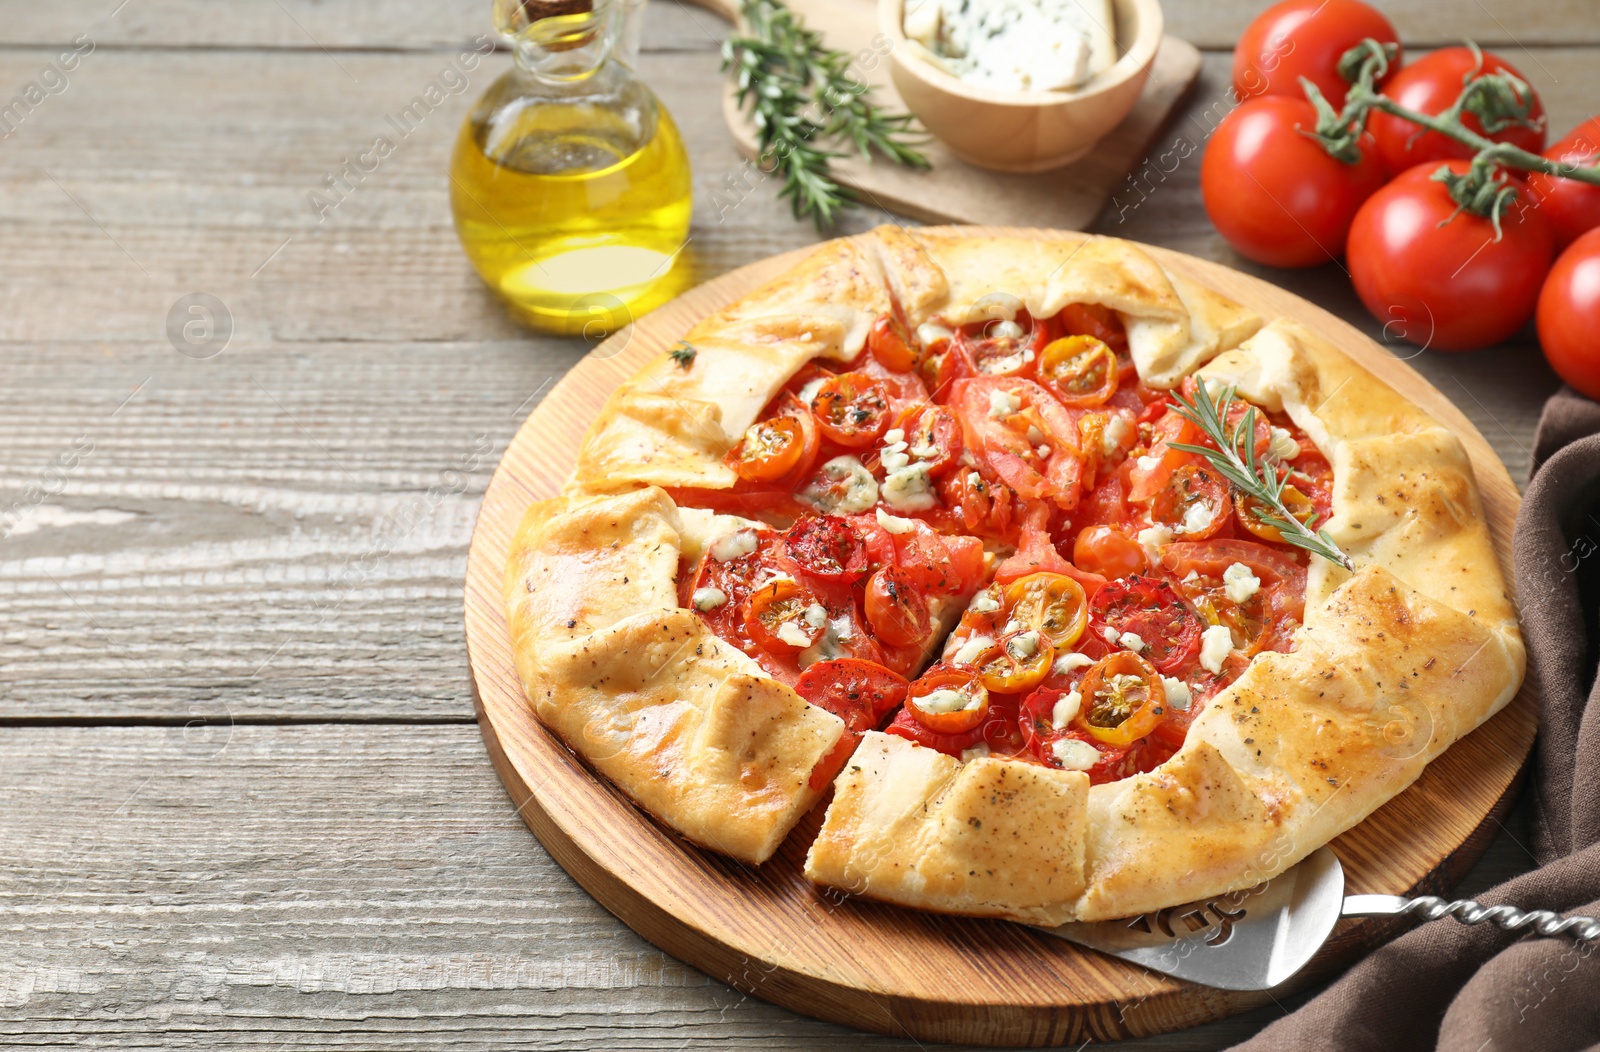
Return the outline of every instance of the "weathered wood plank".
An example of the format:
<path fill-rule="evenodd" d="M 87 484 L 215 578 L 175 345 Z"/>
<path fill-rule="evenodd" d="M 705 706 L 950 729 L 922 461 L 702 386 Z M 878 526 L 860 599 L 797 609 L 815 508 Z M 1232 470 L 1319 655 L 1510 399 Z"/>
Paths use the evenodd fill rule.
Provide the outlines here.
<path fill-rule="evenodd" d="M 70 1043 L 93 1048 L 439 1049 L 659 1049 L 760 1047 L 776 1049 L 912 1048 L 917 1046 L 812 1021 L 742 995 L 657 951 L 600 908 L 559 869 L 517 819 L 471 726 L 222 726 L 199 728 L 7 729 L 0 747 L 0 932 L 0 1042 L 11 1048 Z M 1280 1014 L 1274 1009 L 1118 1048 L 1145 1050 L 1210 1049 L 1237 1041 Z M 1498 843 L 1474 880 L 1496 879 L 1518 848 Z"/>
<path fill-rule="evenodd" d="M 489 0 L 453 0 L 415 6 L 400 0 L 377 2 L 298 0 L 231 0 L 226 18 L 204 0 L 136 0 L 112 16 L 113 0 L 89 12 L 76 5 L 0 0 L 0 21 L 9 43 L 55 46 L 85 33 L 107 44 L 160 47 L 177 46 L 360 49 L 442 49 L 460 45 L 489 27 Z M 1557 0 L 1532 6 L 1509 0 L 1456 0 L 1450 3 L 1425 0 L 1378 0 L 1409 46 L 1451 43 L 1467 38 L 1506 50 L 1600 42 L 1600 28 L 1586 0 Z M 1168 32 L 1208 49 L 1231 49 L 1245 26 L 1265 5 L 1259 0 L 1219 0 L 1209 3 L 1170 3 L 1165 10 Z M 672 36 L 647 38 L 647 46 L 696 46 L 692 22 L 656 20 L 652 25 Z M 656 0 L 654 8 L 675 8 L 679 0 Z"/>

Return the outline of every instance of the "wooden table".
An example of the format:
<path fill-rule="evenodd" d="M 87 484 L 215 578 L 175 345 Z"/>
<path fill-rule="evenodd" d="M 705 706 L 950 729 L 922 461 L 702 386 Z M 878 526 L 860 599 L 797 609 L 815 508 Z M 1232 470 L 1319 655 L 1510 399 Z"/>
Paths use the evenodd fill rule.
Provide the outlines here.
<path fill-rule="evenodd" d="M 446 202 L 445 158 L 464 111 L 510 59 L 493 55 L 320 218 L 311 194 L 329 195 L 325 179 L 391 129 L 385 120 L 440 78 L 488 24 L 488 0 L 230 0 L 99 0 L 91 6 L 0 0 L 0 101 L 36 80 L 50 88 L 0 146 L 0 595 L 0 1044 L 138 1048 L 489 1048 L 608 1049 L 912 1047 L 813 1021 L 746 997 L 658 952 L 597 906 L 553 863 L 516 817 L 483 752 L 467 684 L 460 607 L 466 545 L 478 497 L 516 423 L 588 345 L 530 334 L 509 322 L 458 252 Z M 696 166 L 695 264 L 706 276 L 819 238 L 763 186 L 720 215 L 710 196 L 740 164 L 720 120 L 717 47 L 726 27 L 705 12 L 660 0 L 650 10 L 642 72 L 679 120 Z M 1540 87 L 1558 132 L 1585 116 L 1600 90 L 1599 27 L 1582 0 L 1527 6 L 1507 0 L 1406 0 L 1389 5 L 1404 36 L 1422 46 L 1468 36 L 1501 50 Z M 1414 363 L 1460 404 L 1521 478 L 1540 402 L 1557 385 L 1529 338 L 1480 355 L 1422 355 Z M 1192 160 L 1163 178 L 1155 167 L 1106 211 L 1097 229 L 1241 265 L 1205 221 Z M 1227 107 L 1228 49 L 1258 2 L 1169 3 L 1170 30 L 1208 49 L 1202 85 L 1162 141 L 1201 141 Z M 1379 334 L 1336 267 L 1268 276 Z M 1236 1042 L 1282 1013 L 1276 1008 L 1136 1044 L 1141 1049 L 1210 1049 Z M 178 353 L 168 336 L 199 292 L 232 332 L 220 353 Z M 1468 884 L 1480 888 L 1530 864 L 1522 818 L 1514 817 Z M 76 46 L 75 69 L 44 72 Z M 883 216 L 863 211 L 845 229 L 863 229 Z"/>

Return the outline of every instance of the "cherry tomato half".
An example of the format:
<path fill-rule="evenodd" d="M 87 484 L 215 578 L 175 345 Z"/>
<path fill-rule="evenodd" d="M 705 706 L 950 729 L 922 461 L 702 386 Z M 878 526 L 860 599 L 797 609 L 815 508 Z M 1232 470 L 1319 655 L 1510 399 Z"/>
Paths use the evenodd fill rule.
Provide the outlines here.
<path fill-rule="evenodd" d="M 931 614 L 912 576 L 898 567 L 883 567 L 873 574 L 866 587 L 864 603 L 866 616 L 877 638 L 893 646 L 908 646 L 921 643 L 928 637 L 932 627 Z"/>
<path fill-rule="evenodd" d="M 1226 525 L 1233 511 L 1230 485 L 1208 465 L 1184 464 L 1173 471 L 1165 485 L 1152 501 L 1150 511 L 1151 522 L 1166 524 L 1187 538 L 1197 540 L 1214 536 Z"/>
<path fill-rule="evenodd" d="M 905 678 L 878 663 L 852 658 L 814 662 L 801 675 L 794 688 L 805 700 L 840 717 L 851 731 L 865 731 L 876 727 L 882 718 L 905 701 L 910 685 Z"/>
<path fill-rule="evenodd" d="M 1077 721 L 1079 726 L 1099 741 L 1118 747 L 1128 746 L 1149 734 L 1161 723 L 1166 714 L 1166 693 L 1161 677 L 1148 661 L 1132 653 L 1123 651 L 1107 657 L 1089 668 L 1079 687 L 1081 699 Z"/>
<path fill-rule="evenodd" d="M 1055 650 L 1039 632 L 1029 629 L 1006 633 L 971 662 L 982 682 L 989 690 L 1002 694 L 1020 694 L 1039 684 L 1049 673 L 1055 657 Z"/>
<path fill-rule="evenodd" d="M 937 478 L 949 472 L 957 463 L 963 448 L 962 430 L 955 414 L 948 406 L 928 404 L 908 409 L 902 413 L 896 424 L 903 432 L 910 454 L 926 464 L 928 476 Z"/>
<path fill-rule="evenodd" d="M 1065 305 L 1054 320 L 1062 335 L 1083 335 L 1090 336 L 1106 344 L 1118 353 L 1125 353 L 1128 347 L 1125 326 L 1114 310 L 1101 304 L 1078 304 Z"/>
<path fill-rule="evenodd" d="M 990 703 L 988 690 L 972 671 L 936 665 L 911 684 L 905 703 L 906 709 L 918 723 L 939 734 L 958 734 L 978 726 L 988 714 Z"/>
<path fill-rule="evenodd" d="M 751 592 L 745 617 L 745 629 L 751 639 L 763 649 L 776 654 L 793 654 L 812 646 L 820 639 L 826 627 L 826 609 L 792 579 L 778 578 Z"/>
<path fill-rule="evenodd" d="M 1248 532 L 1265 541 L 1277 543 L 1283 543 L 1283 535 L 1278 527 L 1265 522 L 1264 518 L 1279 518 L 1277 511 L 1266 507 L 1254 498 L 1246 496 L 1240 499 L 1235 509 L 1238 522 Z M 1309 523 L 1317 514 L 1317 508 L 1310 498 L 1290 483 L 1284 487 L 1281 495 L 1284 506 L 1294 518 L 1302 523 Z"/>
<path fill-rule="evenodd" d="M 1525 178 L 1530 192 L 1538 202 L 1538 208 L 1550 224 L 1558 253 L 1587 231 L 1600 226 L 1600 186 L 1537 172 L 1528 172 Z M 1600 117 L 1591 117 L 1543 153 L 1546 158 L 1561 163 L 1588 167 L 1600 160 Z"/>
<path fill-rule="evenodd" d="M 785 533 L 779 558 L 800 572 L 823 580 L 853 582 L 864 576 L 869 568 L 865 542 L 847 519 L 831 515 L 805 515 L 795 521 Z"/>
<path fill-rule="evenodd" d="M 875 359 L 886 368 L 894 372 L 903 373 L 914 372 L 920 364 L 921 356 L 916 345 L 901 322 L 892 315 L 886 313 L 877 318 L 870 330 L 867 339 L 867 347 Z"/>
<path fill-rule="evenodd" d="M 1348 264 L 1354 287 L 1373 316 L 1384 324 L 1384 337 L 1396 336 L 1421 347 L 1444 351 L 1471 350 L 1507 340 L 1530 319 L 1551 260 L 1553 244 L 1548 225 L 1537 209 L 1514 203 L 1503 213 L 1500 234 L 1489 219 L 1459 209 L 1444 185 L 1432 178 L 1439 165 L 1431 163 L 1412 168 L 1372 196 L 1358 213 L 1349 233 Z M 1456 160 L 1446 163 L 1453 172 L 1465 172 L 1469 162 Z"/>
<path fill-rule="evenodd" d="M 1004 603 L 1011 620 L 1021 622 L 1025 629 L 1036 632 L 1053 647 L 1059 649 L 1071 647 L 1081 636 L 1087 624 L 1087 598 L 1083 587 L 1070 576 L 1050 572 L 1038 572 L 1015 580 L 1005 588 Z"/>
<path fill-rule="evenodd" d="M 800 462 L 805 448 L 805 438 L 802 421 L 794 417 L 785 416 L 756 421 L 746 431 L 741 441 L 727 456 L 727 462 L 737 475 L 747 480 L 765 482 L 781 479 L 795 469 Z"/>
<path fill-rule="evenodd" d="M 1064 405 L 1075 408 L 1090 408 L 1104 405 L 1116 392 L 1118 385 L 1118 363 L 1115 355 L 1109 346 L 1092 336 L 1077 335 L 1055 340 L 1045 347 L 1039 358 L 1038 375 L 1041 382 L 1055 394 Z"/>
<path fill-rule="evenodd" d="M 1543 287 L 1538 306 L 1538 332 L 1545 355 L 1551 366 L 1568 384 L 1592 398 L 1600 399 L 1600 288 L 1600 230 L 1594 230 L 1578 238 L 1558 259 Z"/>
<path fill-rule="evenodd" d="M 1233 80 L 1236 94 L 1241 100 L 1258 94 L 1304 98 L 1300 77 L 1310 78 L 1335 109 L 1342 108 L 1349 84 L 1338 72 L 1339 61 L 1346 51 L 1368 38 L 1398 46 L 1400 40 L 1392 24 L 1381 12 L 1358 0 L 1284 0 L 1264 10 L 1242 33 L 1234 53 Z M 1400 56 L 1397 52 L 1381 85 L 1400 68 Z"/>
<path fill-rule="evenodd" d="M 1147 565 L 1146 555 L 1141 545 L 1123 529 L 1107 525 L 1094 525 L 1081 530 L 1074 543 L 1072 562 L 1081 569 L 1110 578 L 1124 577 L 1142 571 Z"/>
<path fill-rule="evenodd" d="M 1194 660 L 1199 648 L 1202 626 L 1198 618 L 1165 581 L 1141 575 L 1110 581 L 1095 592 L 1090 603 L 1091 620 L 1096 629 L 1113 628 L 1118 634 L 1131 633 L 1139 637 L 1149 661 L 1164 674 L 1175 674 Z"/>
<path fill-rule="evenodd" d="M 882 383 L 862 372 L 850 372 L 834 376 L 824 381 L 813 397 L 811 405 L 824 436 L 841 445 L 851 448 L 861 448 L 876 442 L 888 428 L 890 409 L 888 392 Z"/>
<path fill-rule="evenodd" d="M 1469 47 L 1459 46 L 1436 49 L 1398 72 L 1386 85 L 1383 93 L 1407 109 L 1431 116 L 1442 113 L 1458 99 L 1468 78 L 1478 69 L 1479 57 Z M 1369 116 L 1368 127 L 1377 144 L 1379 154 L 1389 173 L 1397 175 L 1419 164 L 1434 164 L 1447 159 L 1471 159 L 1473 149 L 1435 131 L 1424 131 L 1416 123 L 1375 110 Z M 1461 113 L 1461 121 L 1469 130 L 1495 141 L 1509 143 L 1536 154 L 1545 147 L 1544 109 L 1537 93 L 1526 87 L 1532 103 L 1528 118 L 1537 126 L 1510 125 L 1489 136 L 1476 114 Z M 1515 68 L 1492 52 L 1482 51 L 1482 74 L 1507 73 L 1528 85 L 1527 79 Z"/>
<path fill-rule="evenodd" d="M 1360 159 L 1352 164 L 1333 158 L 1311 134 L 1317 126 L 1317 112 L 1307 99 L 1266 96 L 1245 101 L 1222 120 L 1206 146 L 1201 167 L 1202 198 L 1206 211 L 1219 232 L 1237 252 L 1257 262 L 1280 267 L 1310 267 L 1343 256 L 1352 221 L 1363 203 L 1385 183 L 1385 171 L 1370 136 L 1360 138 Z"/>

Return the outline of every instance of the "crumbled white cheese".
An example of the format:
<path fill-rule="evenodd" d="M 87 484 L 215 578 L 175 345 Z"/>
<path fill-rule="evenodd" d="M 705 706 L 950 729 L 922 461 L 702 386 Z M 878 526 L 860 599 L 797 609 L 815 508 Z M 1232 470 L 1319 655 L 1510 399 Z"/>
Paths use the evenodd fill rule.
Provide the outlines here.
<path fill-rule="evenodd" d="M 1028 426 L 1027 437 L 1030 444 L 1037 445 L 1043 443 L 1045 436 L 1043 432 L 1035 425 L 1030 423 Z"/>
<path fill-rule="evenodd" d="M 1081 693 L 1075 689 L 1059 698 L 1054 704 L 1051 714 L 1052 727 L 1056 730 L 1065 730 L 1068 725 L 1077 715 L 1081 707 Z"/>
<path fill-rule="evenodd" d="M 811 406 L 819 390 L 829 377 L 825 375 L 818 375 L 803 385 L 798 394 L 799 400 L 807 406 Z"/>
<path fill-rule="evenodd" d="M 1108 420 L 1103 433 L 1101 447 L 1102 455 L 1108 458 L 1114 455 L 1123 445 L 1130 433 L 1131 429 L 1126 417 L 1119 414 L 1112 414 Z"/>
<path fill-rule="evenodd" d="M 1174 534 L 1171 528 L 1163 524 L 1157 524 L 1139 531 L 1136 537 L 1139 544 L 1147 549 L 1152 550 L 1173 542 Z"/>
<path fill-rule="evenodd" d="M 1021 407 L 1021 397 L 999 388 L 990 391 L 990 405 L 988 414 L 991 419 L 1002 420 L 1018 412 Z"/>
<path fill-rule="evenodd" d="M 805 611 L 803 616 L 807 624 L 813 629 L 822 629 L 827 621 L 827 609 L 819 603 L 812 603 Z"/>
<path fill-rule="evenodd" d="M 1115 628 L 1108 626 L 1102 629 L 1102 636 L 1109 644 L 1116 645 L 1120 632 Z"/>
<path fill-rule="evenodd" d="M 1035 452 L 1038 457 L 1042 459 L 1047 459 L 1051 454 L 1052 450 L 1050 446 L 1045 444 L 1040 444 L 1035 448 Z"/>
<path fill-rule="evenodd" d="M 933 322 L 924 322 L 916 328 L 916 337 L 919 343 L 924 349 L 941 342 L 949 341 L 954 335 L 951 329 Z"/>
<path fill-rule="evenodd" d="M 929 480 L 927 464 L 914 463 L 899 470 L 890 472 L 885 479 L 881 489 L 883 502 L 898 511 L 917 511 L 930 509 L 938 503 Z"/>
<path fill-rule="evenodd" d="M 1061 767 L 1068 770 L 1085 771 L 1090 770 L 1099 762 L 1100 754 L 1092 745 L 1078 739 L 1066 738 L 1054 742 L 1051 746 L 1051 752 Z"/>
<path fill-rule="evenodd" d="M 1182 580 L 1183 583 L 1190 583 L 1196 580 L 1199 576 L 1197 570 L 1191 569 Z"/>
<path fill-rule="evenodd" d="M 1299 456 L 1301 451 L 1299 443 L 1295 440 L 1287 429 L 1274 426 L 1270 426 L 1270 441 L 1267 454 L 1280 460 L 1291 460 Z"/>
<path fill-rule="evenodd" d="M 960 758 L 963 763 L 972 762 L 973 760 L 989 756 L 991 751 L 989 747 L 986 743 L 980 742 L 970 748 L 963 750 Z"/>
<path fill-rule="evenodd" d="M 763 588 L 777 582 L 783 582 L 796 583 L 795 578 L 790 574 L 776 570 L 764 569 L 762 575 L 754 584 L 754 588 L 758 589 Z"/>
<path fill-rule="evenodd" d="M 720 562 L 725 562 L 746 556 L 755 551 L 758 545 L 758 535 L 754 529 L 744 528 L 718 538 L 711 546 L 710 550 L 713 558 Z"/>
<path fill-rule="evenodd" d="M 937 456 L 942 452 L 937 445 L 920 444 L 909 448 L 912 456 L 920 458 L 932 458 Z"/>
<path fill-rule="evenodd" d="M 813 640 L 794 620 L 786 620 L 779 627 L 775 634 L 777 639 L 796 648 L 806 648 L 813 644 Z"/>
<path fill-rule="evenodd" d="M 968 476 L 968 484 L 975 487 L 981 485 L 982 481 L 982 477 L 977 471 L 971 471 Z"/>
<path fill-rule="evenodd" d="M 970 638 L 958 648 L 950 658 L 952 663 L 962 665 L 969 665 L 987 650 L 994 645 L 995 641 L 992 637 L 980 634 Z"/>
<path fill-rule="evenodd" d="M 1004 634 L 1016 633 L 1023 631 L 1026 627 L 1025 623 L 1017 619 L 1013 618 L 1007 621 L 1003 629 Z"/>
<path fill-rule="evenodd" d="M 883 439 L 887 446 L 892 446 L 896 444 L 903 443 L 905 436 L 904 430 L 900 428 L 894 428 L 885 432 Z"/>
<path fill-rule="evenodd" d="M 886 471 L 892 473 L 906 467 L 910 462 L 910 458 L 905 452 L 885 450 L 880 457 L 880 461 Z"/>
<path fill-rule="evenodd" d="M 1000 609 L 1001 603 L 993 596 L 986 591 L 975 595 L 971 603 L 971 610 L 982 613 L 992 612 Z"/>
<path fill-rule="evenodd" d="M 833 483 L 846 482 L 842 493 L 833 492 L 836 487 L 808 486 L 797 495 L 807 502 L 825 513 L 846 515 L 863 513 L 874 506 L 879 498 L 879 486 L 874 477 L 855 456 L 844 455 L 828 460 L 822 467 L 822 475 Z"/>
<path fill-rule="evenodd" d="M 1019 660 L 1030 660 L 1038 654 L 1040 643 L 1039 632 L 1030 630 L 1012 637 L 1007 644 L 1007 648 L 1010 654 Z"/>
<path fill-rule="evenodd" d="M 1210 528 L 1214 521 L 1215 515 L 1214 509 L 1208 504 L 1198 501 L 1189 505 L 1185 511 L 1181 532 L 1188 534 L 1200 533 Z"/>
<path fill-rule="evenodd" d="M 1245 564 L 1234 562 L 1224 571 L 1223 578 L 1227 597 L 1234 603 L 1242 604 L 1258 592 L 1261 582 Z"/>
<path fill-rule="evenodd" d="M 1010 318 L 999 322 L 992 326 L 988 333 L 991 338 L 1016 340 L 1021 338 L 1025 332 L 1019 324 Z"/>
<path fill-rule="evenodd" d="M 1001 91 L 1040 91 L 1076 87 L 1110 64 L 1115 48 L 1106 44 L 1112 19 L 1110 6 L 1103 0 L 1010 0 L 1004 3 L 973 3 L 967 0 L 908 0 L 902 24 L 908 37 L 925 48 L 928 60 L 963 80 Z"/>
<path fill-rule="evenodd" d="M 728 597 L 724 591 L 715 587 L 703 587 L 695 590 L 692 596 L 693 606 L 704 613 L 726 604 Z"/>
<path fill-rule="evenodd" d="M 876 520 L 881 527 L 888 532 L 895 535 L 905 535 L 915 530 L 916 525 L 915 520 L 896 516 L 886 513 L 882 507 L 875 509 Z"/>
<path fill-rule="evenodd" d="M 803 650 L 798 657 L 798 665 L 802 670 L 819 661 L 832 660 L 849 655 L 837 644 L 852 637 L 851 615 L 847 613 L 840 617 L 829 621 L 826 629 L 816 643 Z"/>
<path fill-rule="evenodd" d="M 1137 653 L 1145 649 L 1146 643 L 1138 634 L 1131 632 L 1121 632 L 1117 639 L 1117 644 L 1126 649 Z"/>
<path fill-rule="evenodd" d="M 1069 675 L 1074 670 L 1092 665 L 1095 661 L 1086 655 L 1078 652 L 1070 652 L 1057 658 L 1052 667 L 1053 674 L 1059 676 Z"/>
<path fill-rule="evenodd" d="M 1170 708 L 1181 711 L 1185 711 L 1189 709 L 1192 703 L 1192 696 L 1189 686 L 1182 680 L 1176 678 L 1162 675 L 1162 680 L 1166 695 L 1167 703 Z"/>
<path fill-rule="evenodd" d="M 1199 659 L 1201 666 L 1213 674 L 1220 674 L 1225 660 L 1232 651 L 1232 639 L 1230 630 L 1221 624 L 1206 628 L 1202 635 Z"/>
<path fill-rule="evenodd" d="M 963 692 L 946 688 L 940 688 L 916 699 L 916 705 L 927 712 L 936 714 L 953 712 L 976 708 L 979 702 L 976 698 Z"/>
<path fill-rule="evenodd" d="M 1139 470 L 1147 472 L 1155 470 L 1159 465 L 1162 459 L 1158 456 L 1148 455 L 1137 457 L 1136 464 Z"/>

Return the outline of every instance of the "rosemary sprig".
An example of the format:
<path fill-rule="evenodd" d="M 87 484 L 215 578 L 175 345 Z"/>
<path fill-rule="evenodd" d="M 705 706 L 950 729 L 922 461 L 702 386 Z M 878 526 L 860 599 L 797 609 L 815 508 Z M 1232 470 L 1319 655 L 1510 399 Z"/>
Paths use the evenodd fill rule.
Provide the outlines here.
<path fill-rule="evenodd" d="M 1353 563 L 1325 530 L 1316 529 L 1317 518 L 1314 512 L 1304 523 L 1289 512 L 1282 499 L 1289 472 L 1280 474 L 1274 461 L 1258 459 L 1255 448 L 1256 408 L 1248 405 L 1240 421 L 1230 430 L 1225 423 L 1236 391 L 1232 385 L 1224 387 L 1218 399 L 1211 398 L 1203 379 L 1197 378 L 1197 395 L 1192 402 L 1175 392 L 1173 411 L 1194 423 L 1216 448 L 1173 442 L 1169 447 L 1201 455 L 1241 493 L 1278 514 L 1258 514 L 1258 521 L 1279 530 L 1284 541 L 1353 571 Z"/>
<path fill-rule="evenodd" d="M 668 352 L 668 356 L 677 362 L 680 367 L 686 370 L 692 366 L 698 352 L 696 348 L 685 340 L 679 340 L 676 348 Z"/>
<path fill-rule="evenodd" d="M 830 161 L 845 155 L 821 144 L 827 140 L 846 139 L 869 161 L 875 151 L 897 163 L 917 168 L 928 168 L 928 161 L 917 149 L 909 113 L 885 113 L 868 98 L 870 87 L 850 71 L 852 55 L 825 47 L 819 33 L 810 29 L 780 0 L 741 0 L 741 15 L 747 34 L 731 36 L 723 47 L 723 69 L 736 68 L 737 101 L 749 108 L 758 132 L 762 164 L 781 173 L 784 182 L 778 196 L 789 198 L 796 218 L 811 216 L 820 228 L 833 224 L 838 210 L 858 204 L 854 195 L 834 181 Z"/>

